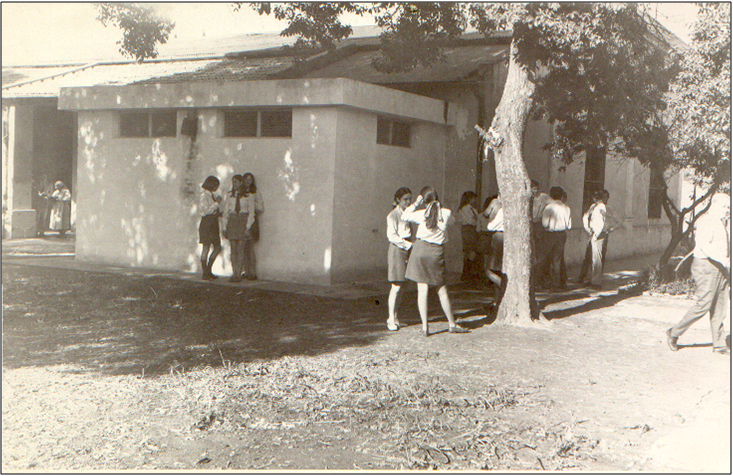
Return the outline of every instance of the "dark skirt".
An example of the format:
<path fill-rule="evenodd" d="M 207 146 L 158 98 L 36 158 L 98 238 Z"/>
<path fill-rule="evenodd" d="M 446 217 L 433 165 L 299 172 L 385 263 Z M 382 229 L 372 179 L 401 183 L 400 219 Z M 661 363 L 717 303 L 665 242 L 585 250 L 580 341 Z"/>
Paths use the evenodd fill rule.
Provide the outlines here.
<path fill-rule="evenodd" d="M 409 254 L 409 251 L 398 247 L 390 242 L 388 252 L 388 281 L 392 283 L 400 283 L 405 281 L 405 276 Z"/>
<path fill-rule="evenodd" d="M 432 286 L 443 286 L 445 283 L 445 266 L 444 249 L 443 245 L 432 244 L 419 239 L 413 244 L 408 263 L 406 273 L 406 278 L 417 283 L 425 283 Z"/>
<path fill-rule="evenodd" d="M 502 267 L 503 256 L 504 236 L 504 232 L 498 231 L 493 234 L 487 267 L 492 270 L 497 271 L 501 271 Z"/>
<path fill-rule="evenodd" d="M 490 252 L 491 247 L 491 243 L 493 236 L 494 232 L 485 232 L 483 231 L 478 233 L 478 239 L 477 252 L 486 256 L 488 256 Z"/>
<path fill-rule="evenodd" d="M 462 249 L 464 254 L 468 254 L 472 251 L 474 252 L 478 252 L 478 234 L 475 226 L 469 225 L 462 225 L 461 229 L 462 245 Z"/>
<path fill-rule="evenodd" d="M 219 220 L 217 215 L 206 215 L 201 218 L 199 229 L 199 243 L 206 245 L 210 245 L 221 246 L 220 232 L 219 225 Z"/>
<path fill-rule="evenodd" d="M 246 227 L 247 219 L 247 214 L 237 213 L 230 213 L 227 220 L 225 235 L 228 240 L 244 240 L 247 236 L 247 231 Z"/>

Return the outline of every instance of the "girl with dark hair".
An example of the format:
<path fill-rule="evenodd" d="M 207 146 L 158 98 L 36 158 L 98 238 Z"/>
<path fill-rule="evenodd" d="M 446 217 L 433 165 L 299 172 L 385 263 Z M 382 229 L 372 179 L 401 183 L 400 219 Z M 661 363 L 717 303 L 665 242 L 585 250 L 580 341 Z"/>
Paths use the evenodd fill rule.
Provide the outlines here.
<path fill-rule="evenodd" d="M 462 196 L 458 212 L 458 221 L 461 226 L 462 248 L 464 257 L 463 260 L 463 268 L 461 278 L 464 282 L 477 280 L 481 274 L 480 266 L 478 266 L 477 254 L 478 236 L 476 227 L 478 214 L 476 210 L 477 195 L 471 191 L 465 191 Z"/>
<path fill-rule="evenodd" d="M 202 191 L 200 197 L 200 205 L 201 219 L 199 227 L 199 241 L 202 245 L 201 264 L 204 280 L 212 280 L 217 278 L 212 272 L 212 267 L 221 250 L 221 244 L 219 224 L 219 218 L 221 215 L 220 204 L 222 200 L 220 196 L 213 194 L 219 189 L 220 181 L 215 176 L 208 176 L 202 185 Z M 209 255 L 210 247 L 212 253 Z"/>
<path fill-rule="evenodd" d="M 437 293 L 443 310 L 448 320 L 450 333 L 464 333 L 470 331 L 457 325 L 454 318 L 445 281 L 445 270 L 444 245 L 447 241 L 446 229 L 451 221 L 451 211 L 440 206 L 437 193 L 432 187 L 426 186 L 421 191 L 415 202 L 402 213 L 402 220 L 417 224 L 416 240 L 412 248 L 406 271 L 406 278 L 417 283 L 418 294 L 417 299 L 418 307 L 422 323 L 422 335 L 426 337 L 430 335 L 428 327 L 428 294 L 429 286 L 438 287 Z"/>
<path fill-rule="evenodd" d="M 389 242 L 388 255 L 388 280 L 391 284 L 388 300 L 388 316 L 387 325 L 389 331 L 397 331 L 400 327 L 398 316 L 398 309 L 401 302 L 401 288 L 405 281 L 405 274 L 409 255 L 409 251 L 412 246 L 411 237 L 412 233 L 410 225 L 402 219 L 402 214 L 409 205 L 412 199 L 412 194 L 410 189 L 406 187 L 401 187 L 394 193 L 394 207 L 387 217 L 387 237 Z"/>
<path fill-rule="evenodd" d="M 262 198 L 256 187 L 255 178 L 252 173 L 245 173 L 242 179 L 242 192 L 246 205 L 245 209 L 246 221 L 246 234 L 244 239 L 243 258 L 244 271 L 241 276 L 242 279 L 253 280 L 257 280 L 256 269 L 256 257 L 254 249 L 254 245 L 259 239 L 259 223 L 257 218 L 258 214 L 264 212 L 264 206 Z"/>
<path fill-rule="evenodd" d="M 226 197 L 224 209 L 225 229 L 225 237 L 230 241 L 231 253 L 232 275 L 229 282 L 241 282 L 241 277 L 243 265 L 244 246 L 244 242 L 247 232 L 246 227 L 247 219 L 245 207 L 245 203 L 242 196 L 242 181 L 243 177 L 235 174 L 232 178 L 232 188 Z"/>

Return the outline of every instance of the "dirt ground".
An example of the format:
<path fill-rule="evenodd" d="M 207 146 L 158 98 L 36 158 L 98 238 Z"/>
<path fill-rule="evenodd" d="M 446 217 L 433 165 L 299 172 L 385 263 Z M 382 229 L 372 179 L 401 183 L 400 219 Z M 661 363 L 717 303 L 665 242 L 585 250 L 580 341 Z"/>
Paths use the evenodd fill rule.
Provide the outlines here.
<path fill-rule="evenodd" d="M 2 471 L 221 470 L 339 470 L 370 469 L 642 471 L 653 472 L 731 472 L 730 358 L 712 354 L 708 324 L 701 321 L 679 340 L 682 348 L 674 354 L 666 346 L 664 330 L 682 316 L 692 301 L 677 297 L 575 291 L 561 296 L 539 295 L 549 325 L 532 327 L 500 326 L 485 317 L 486 291 L 456 287 L 450 291 L 459 321 L 473 332 L 463 335 L 449 334 L 436 299 L 430 303 L 433 336 L 420 338 L 414 290 L 406 294 L 401 311 L 404 327 L 398 332 L 386 331 L 386 298 L 339 299 L 274 292 L 250 287 L 228 287 L 159 277 L 85 272 L 5 263 L 3 273 Z"/>

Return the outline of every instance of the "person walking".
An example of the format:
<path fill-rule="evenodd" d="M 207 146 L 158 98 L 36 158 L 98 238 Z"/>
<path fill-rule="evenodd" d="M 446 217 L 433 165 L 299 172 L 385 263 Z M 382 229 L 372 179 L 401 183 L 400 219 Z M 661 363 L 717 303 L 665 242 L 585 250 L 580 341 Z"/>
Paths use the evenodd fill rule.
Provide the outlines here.
<path fill-rule="evenodd" d="M 477 280 L 480 276 L 481 268 L 478 264 L 477 253 L 478 242 L 477 223 L 478 214 L 476 208 L 477 195 L 471 191 L 465 191 L 462 196 L 457 216 L 458 216 L 458 222 L 461 226 L 461 231 L 463 258 L 463 267 L 461 277 L 461 281 L 465 282 Z"/>
<path fill-rule="evenodd" d="M 200 197 L 200 208 L 201 217 L 199 228 L 199 243 L 202 244 L 202 251 L 200 259 L 202 270 L 202 279 L 207 280 L 213 280 L 218 278 L 212 272 L 213 264 L 220 253 L 222 248 L 221 243 L 219 223 L 219 217 L 222 216 L 220 205 L 223 199 L 219 196 L 214 194 L 219 188 L 220 182 L 215 176 L 208 176 L 202 184 L 202 191 Z"/>
<path fill-rule="evenodd" d="M 451 304 L 445 281 L 445 260 L 444 245 L 447 241 L 446 229 L 451 221 L 451 211 L 440 206 L 437 193 L 431 186 L 427 186 L 422 189 L 415 202 L 402 212 L 402 220 L 417 224 L 416 240 L 412 247 L 405 275 L 407 279 L 416 282 L 418 291 L 417 302 L 422 324 L 422 335 L 426 337 L 430 336 L 428 324 L 428 291 L 430 286 L 438 288 L 437 293 L 443 310 L 449 323 L 449 333 L 465 333 L 469 330 L 456 324 L 452 311 Z"/>
<path fill-rule="evenodd" d="M 247 232 L 247 215 L 243 203 L 242 190 L 243 176 L 237 174 L 232 177 L 232 187 L 226 198 L 224 208 L 224 213 L 225 225 L 224 223 L 225 236 L 230 242 L 230 247 L 232 271 L 230 282 L 241 282 L 241 276 L 244 264 L 244 243 Z"/>
<path fill-rule="evenodd" d="M 545 207 L 542 218 L 545 246 L 543 246 L 544 255 L 539 258 L 534 275 L 539 277 L 545 275 L 549 265 L 549 285 L 552 290 L 565 290 L 567 286 L 563 278 L 563 261 L 567 230 L 571 229 L 571 209 L 562 202 L 563 189 L 559 187 L 552 187 L 550 191 L 551 202 Z"/>
<path fill-rule="evenodd" d="M 71 199 L 71 193 L 62 181 L 56 181 L 54 187 L 55 189 L 51 195 L 52 205 L 49 221 L 49 230 L 58 231 L 60 238 L 65 238 L 65 233 L 71 229 L 70 221 L 71 207 L 70 209 Z"/>
<path fill-rule="evenodd" d="M 698 219 L 695 225 L 695 245 L 691 273 L 694 280 L 696 301 L 679 322 L 666 331 L 668 345 L 673 352 L 678 350 L 678 339 L 696 322 L 709 313 L 711 326 L 713 352 L 717 354 L 729 355 L 730 351 L 727 346 L 725 337 L 724 320 L 730 312 L 729 304 L 730 284 L 730 237 L 729 233 L 730 211 L 730 196 L 723 193 L 717 193 L 712 197 L 709 211 Z"/>
<path fill-rule="evenodd" d="M 401 326 L 398 316 L 398 312 L 402 297 L 401 289 L 406 280 L 405 276 L 410 250 L 412 246 L 412 232 L 410 224 L 402 219 L 402 214 L 412 202 L 412 194 L 410 189 L 406 187 L 401 187 L 394 193 L 394 208 L 388 215 L 386 233 L 389 244 L 388 251 L 388 280 L 391 286 L 388 298 L 388 311 L 387 328 L 391 331 L 398 331 Z"/>
<path fill-rule="evenodd" d="M 264 204 L 261 195 L 257 189 L 254 175 L 250 173 L 244 173 L 242 180 L 242 195 L 245 200 L 246 208 L 242 211 L 246 216 L 246 232 L 244 240 L 243 253 L 243 267 L 244 271 L 241 276 L 242 279 L 251 280 L 257 280 L 256 265 L 256 257 L 254 247 L 255 243 L 259 240 L 259 224 L 258 215 L 264 212 Z"/>

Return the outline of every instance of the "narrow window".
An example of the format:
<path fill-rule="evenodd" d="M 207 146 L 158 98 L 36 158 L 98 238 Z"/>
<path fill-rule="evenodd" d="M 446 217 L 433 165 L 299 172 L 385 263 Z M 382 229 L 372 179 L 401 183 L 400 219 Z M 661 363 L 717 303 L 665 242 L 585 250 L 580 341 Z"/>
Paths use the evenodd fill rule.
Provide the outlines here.
<path fill-rule="evenodd" d="M 119 125 L 120 137 L 127 138 L 171 137 L 177 137 L 177 114 L 175 110 L 158 110 L 160 111 L 146 112 L 137 111 L 133 112 L 121 112 L 119 116 Z"/>
<path fill-rule="evenodd" d="M 379 117 L 377 119 L 377 144 L 390 145 L 391 137 L 391 122 L 385 118 Z"/>
<path fill-rule="evenodd" d="M 148 113 L 144 112 L 124 112 L 120 114 L 120 136 L 123 137 L 133 138 L 138 137 L 149 137 L 148 133 L 149 131 L 149 122 Z"/>
<path fill-rule="evenodd" d="M 272 111 L 260 111 L 260 118 L 261 122 L 260 131 L 260 137 L 292 137 L 292 110 L 274 110 Z"/>
<path fill-rule="evenodd" d="M 605 166 L 606 154 L 604 148 L 586 148 L 585 173 L 583 195 L 583 202 L 582 209 L 584 213 L 594 203 L 593 196 L 595 192 L 604 189 Z"/>
<path fill-rule="evenodd" d="M 159 112 L 154 112 L 150 114 L 151 118 L 151 137 L 176 137 L 177 127 L 177 116 L 176 111 L 161 111 Z"/>
<path fill-rule="evenodd" d="M 411 125 L 408 123 L 389 119 L 379 116 L 377 118 L 377 144 L 396 146 L 409 148 L 411 145 Z"/>
<path fill-rule="evenodd" d="M 224 137 L 257 137 L 257 111 L 248 111 L 237 110 L 233 111 L 224 111 Z"/>

